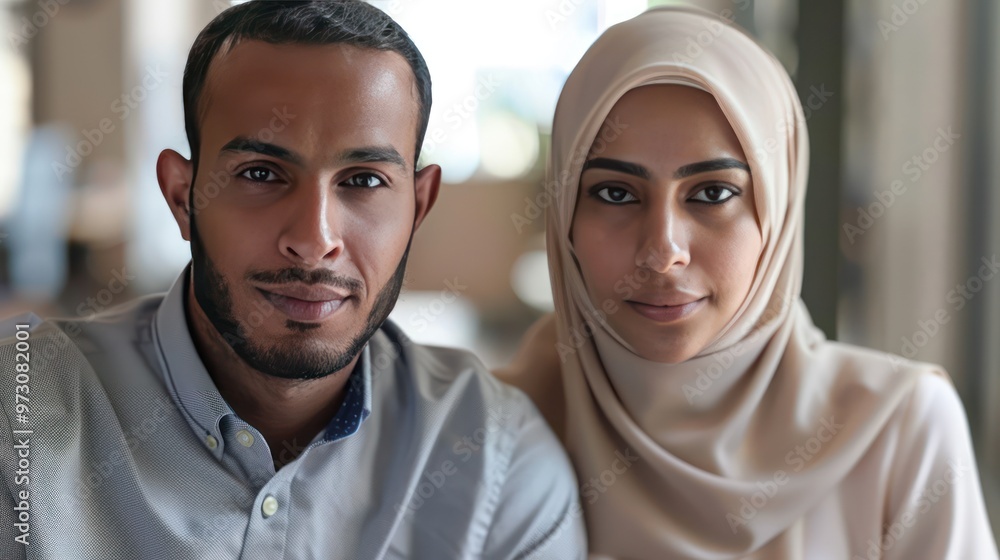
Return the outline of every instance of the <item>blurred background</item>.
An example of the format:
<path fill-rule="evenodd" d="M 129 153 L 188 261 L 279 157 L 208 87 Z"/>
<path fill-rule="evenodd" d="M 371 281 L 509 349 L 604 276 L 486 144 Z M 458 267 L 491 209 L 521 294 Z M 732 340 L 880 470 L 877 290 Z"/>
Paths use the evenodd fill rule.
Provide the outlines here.
<path fill-rule="evenodd" d="M 818 325 L 832 338 L 945 365 L 965 400 L 994 526 L 1000 527 L 1000 284 L 996 263 L 1000 247 L 1000 111 L 994 107 L 1000 75 L 1000 7 L 992 0 L 705 0 L 692 3 L 730 17 L 775 53 L 795 80 L 805 108 L 811 140 L 804 297 Z M 236 2 L 211 0 L 0 0 L 0 28 L 6 41 L 0 63 L 0 317 L 31 309 L 41 315 L 88 315 L 143 294 L 165 291 L 191 255 L 162 199 L 154 174 L 155 157 L 166 147 L 188 155 L 180 93 L 183 66 L 194 37 L 212 17 Z M 562 83 L 583 52 L 604 29 L 663 1 L 649 0 L 374 0 L 406 28 L 427 60 L 434 81 L 434 106 L 421 160 L 443 166 L 445 183 L 436 207 L 415 238 L 403 294 L 392 316 L 416 341 L 472 348 L 491 367 L 506 364 L 528 324 L 551 307 L 543 242 L 544 168 L 553 111 Z"/>

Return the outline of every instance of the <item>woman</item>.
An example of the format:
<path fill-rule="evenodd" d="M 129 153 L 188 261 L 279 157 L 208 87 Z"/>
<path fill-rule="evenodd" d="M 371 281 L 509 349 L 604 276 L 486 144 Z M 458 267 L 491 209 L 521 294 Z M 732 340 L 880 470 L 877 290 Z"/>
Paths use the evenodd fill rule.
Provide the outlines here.
<path fill-rule="evenodd" d="M 555 114 L 549 184 L 558 185 L 547 215 L 547 241 L 556 313 L 529 332 L 527 346 L 501 376 L 529 392 L 565 443 L 577 470 L 593 555 L 635 559 L 996 559 L 963 409 L 946 373 L 939 367 L 825 340 L 801 303 L 803 203 L 807 173 L 808 145 L 802 109 L 790 80 L 778 62 L 751 39 L 714 15 L 688 9 L 660 8 L 609 29 L 588 51 L 567 81 Z"/>

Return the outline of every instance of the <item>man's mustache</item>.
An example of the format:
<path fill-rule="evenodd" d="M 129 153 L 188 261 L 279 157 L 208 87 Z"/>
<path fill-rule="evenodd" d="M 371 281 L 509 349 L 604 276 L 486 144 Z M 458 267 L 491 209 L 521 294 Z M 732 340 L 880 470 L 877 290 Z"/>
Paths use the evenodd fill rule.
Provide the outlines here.
<path fill-rule="evenodd" d="M 322 284 L 343 289 L 356 294 L 362 292 L 363 284 L 360 280 L 346 276 L 340 275 L 328 269 L 305 270 L 300 268 L 286 268 L 275 271 L 268 271 L 252 272 L 247 275 L 247 280 L 264 284 L 281 284 L 299 283 L 310 285 Z"/>

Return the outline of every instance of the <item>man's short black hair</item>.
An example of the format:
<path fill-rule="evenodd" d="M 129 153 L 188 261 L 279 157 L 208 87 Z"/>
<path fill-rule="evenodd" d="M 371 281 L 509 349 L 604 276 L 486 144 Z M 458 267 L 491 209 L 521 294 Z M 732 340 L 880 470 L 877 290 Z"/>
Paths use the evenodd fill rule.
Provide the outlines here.
<path fill-rule="evenodd" d="M 211 61 L 219 51 L 227 52 L 243 40 L 256 40 L 274 44 L 303 44 L 308 45 L 343 44 L 398 53 L 408 62 L 414 74 L 419 100 L 419 113 L 414 164 L 419 154 L 428 123 L 431 104 L 431 82 L 429 72 L 422 55 L 406 33 L 392 18 L 379 9 L 360 0 L 295 0 L 279 1 L 253 0 L 225 10 L 208 24 L 197 37 L 188 56 L 183 79 L 183 99 L 186 131 L 191 151 L 192 161 L 196 172 L 200 147 L 199 120 L 199 102 Z"/>

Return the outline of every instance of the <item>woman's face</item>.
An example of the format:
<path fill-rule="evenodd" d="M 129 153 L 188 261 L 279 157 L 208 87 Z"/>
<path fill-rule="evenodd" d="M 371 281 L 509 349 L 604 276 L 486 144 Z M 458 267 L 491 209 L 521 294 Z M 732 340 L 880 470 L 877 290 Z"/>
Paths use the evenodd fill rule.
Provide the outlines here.
<path fill-rule="evenodd" d="M 690 359 L 707 346 L 737 311 L 749 291 L 762 248 L 762 240 L 756 216 L 752 179 L 739 141 L 714 98 L 707 92 L 681 85 L 650 85 L 631 90 L 616 103 L 592 147 L 582 173 L 571 238 L 593 304 L 608 315 L 608 322 L 642 357 L 656 362 L 677 363 Z"/>

